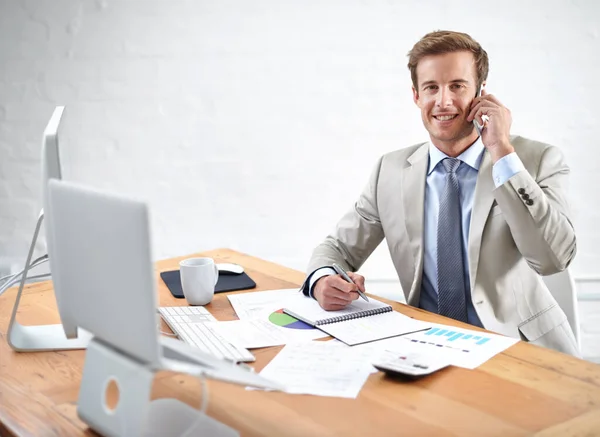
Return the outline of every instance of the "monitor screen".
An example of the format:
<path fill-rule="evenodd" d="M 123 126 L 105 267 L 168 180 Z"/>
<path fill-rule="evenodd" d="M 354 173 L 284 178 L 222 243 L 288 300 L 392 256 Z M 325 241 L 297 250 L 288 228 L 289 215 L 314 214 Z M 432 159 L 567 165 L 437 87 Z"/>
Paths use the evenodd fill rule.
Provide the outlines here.
<path fill-rule="evenodd" d="M 62 171 L 60 162 L 59 141 L 59 131 L 65 110 L 65 106 L 56 106 L 44 131 L 42 142 L 42 154 L 41 158 L 42 176 L 42 201 L 44 212 L 44 227 L 46 238 L 46 242 L 51 272 L 54 270 L 53 265 L 54 245 L 49 214 L 48 183 L 51 179 L 62 179 Z M 68 302 L 61 298 L 60 289 L 54 283 L 54 291 L 56 300 L 64 331 L 67 338 L 77 338 L 77 325 L 69 318 Z"/>

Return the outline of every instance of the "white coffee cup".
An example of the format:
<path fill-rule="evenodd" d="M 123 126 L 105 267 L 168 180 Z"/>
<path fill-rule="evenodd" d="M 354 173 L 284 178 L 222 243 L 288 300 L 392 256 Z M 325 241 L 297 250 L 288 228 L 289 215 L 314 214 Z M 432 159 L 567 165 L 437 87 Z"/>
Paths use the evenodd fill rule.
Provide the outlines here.
<path fill-rule="evenodd" d="M 190 305 L 205 305 L 211 302 L 214 295 L 215 287 L 218 280 L 219 274 L 217 266 L 212 258 L 190 258 L 180 262 L 180 274 L 183 292 L 185 298 Z"/>

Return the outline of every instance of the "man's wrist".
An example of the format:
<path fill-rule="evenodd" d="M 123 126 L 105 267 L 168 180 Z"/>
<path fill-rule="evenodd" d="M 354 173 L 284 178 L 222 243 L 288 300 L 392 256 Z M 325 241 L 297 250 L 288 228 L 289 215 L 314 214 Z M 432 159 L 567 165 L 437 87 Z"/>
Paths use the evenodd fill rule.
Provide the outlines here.
<path fill-rule="evenodd" d="M 515 152 L 514 147 L 508 142 L 503 142 L 503 143 L 488 149 L 490 153 L 492 159 L 492 163 L 495 164 L 499 160 L 508 155 Z"/>
<path fill-rule="evenodd" d="M 526 169 L 515 151 L 501 158 L 495 163 L 493 164 L 492 171 L 492 175 L 494 182 L 496 188 L 500 187 L 516 174 Z"/>
<path fill-rule="evenodd" d="M 308 296 L 314 299 L 314 294 L 313 296 L 315 286 L 318 280 L 325 276 L 334 275 L 336 270 L 328 266 L 324 266 L 315 270 L 311 275 L 311 277 L 309 281 L 309 285 Z"/>
<path fill-rule="evenodd" d="M 315 298 L 313 299 L 318 300 L 318 293 L 319 289 L 317 285 L 319 284 L 317 283 L 325 277 L 322 277 L 316 280 L 313 286 L 312 293 L 312 298 Z"/>

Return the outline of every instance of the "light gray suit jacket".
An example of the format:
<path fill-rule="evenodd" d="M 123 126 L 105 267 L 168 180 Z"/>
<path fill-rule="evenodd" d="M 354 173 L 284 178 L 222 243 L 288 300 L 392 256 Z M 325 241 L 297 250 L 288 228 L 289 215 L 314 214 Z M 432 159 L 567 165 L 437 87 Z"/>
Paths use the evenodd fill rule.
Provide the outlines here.
<path fill-rule="evenodd" d="M 491 158 L 486 149 L 478 174 L 472 212 L 468 245 L 468 256 L 472 302 L 480 319 L 486 329 L 579 356 L 574 336 L 565 315 L 546 287 L 540 275 L 548 275 L 564 270 L 576 254 L 576 238 L 569 216 L 569 210 L 565 192 L 569 170 L 559 149 L 549 145 L 519 137 L 511 137 L 511 143 L 526 168 L 496 189 L 493 181 Z M 308 266 L 308 272 L 336 262 L 356 272 L 378 245 L 385 238 L 408 304 L 418 307 L 423 269 L 423 225 L 426 176 L 428 165 L 428 142 L 389 153 L 380 158 L 367 185 L 354 206 L 339 222 L 334 232 L 314 250 Z"/>

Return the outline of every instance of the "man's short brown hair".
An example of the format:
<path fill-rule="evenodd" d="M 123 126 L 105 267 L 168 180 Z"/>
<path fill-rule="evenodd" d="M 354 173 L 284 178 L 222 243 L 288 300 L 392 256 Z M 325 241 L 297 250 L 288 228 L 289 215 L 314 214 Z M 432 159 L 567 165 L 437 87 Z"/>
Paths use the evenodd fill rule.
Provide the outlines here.
<path fill-rule="evenodd" d="M 485 50 L 469 34 L 451 31 L 435 31 L 427 34 L 419 40 L 408 54 L 409 58 L 408 67 L 411 73 L 411 77 L 414 88 L 418 91 L 417 74 L 417 65 L 422 58 L 429 55 L 436 55 L 461 51 L 468 51 L 473 53 L 475 61 L 477 78 L 477 89 L 479 89 L 482 83 L 487 79 L 489 68 L 488 56 Z"/>

